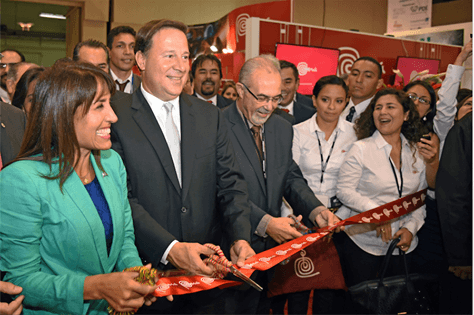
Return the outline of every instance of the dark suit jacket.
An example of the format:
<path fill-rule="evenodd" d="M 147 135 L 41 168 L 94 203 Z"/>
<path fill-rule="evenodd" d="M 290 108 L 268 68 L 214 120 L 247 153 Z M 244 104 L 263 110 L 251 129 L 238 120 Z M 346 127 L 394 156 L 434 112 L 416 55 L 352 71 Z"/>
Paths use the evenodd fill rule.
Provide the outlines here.
<path fill-rule="evenodd" d="M 436 180 L 436 197 L 443 239 L 448 260 L 449 266 L 472 266 L 472 155 L 472 113 L 469 113 L 453 126 L 447 135 L 438 170 Z"/>
<path fill-rule="evenodd" d="M 307 96 L 303 95 L 299 93 L 296 93 L 296 102 L 297 102 L 308 107 L 313 108 L 314 108 L 313 102 L 311 98 Z"/>
<path fill-rule="evenodd" d="M 7 103 L 0 102 L 0 119 L 1 123 L 0 130 L 0 152 L 3 165 L 4 165 L 12 160 L 18 155 L 26 126 L 26 119 L 23 111 Z"/>
<path fill-rule="evenodd" d="M 266 181 L 263 175 L 253 139 L 238 110 L 235 102 L 222 111 L 228 124 L 230 138 L 234 147 L 235 153 L 249 190 L 249 198 L 251 202 L 252 247 L 257 253 L 277 245 L 270 237 L 265 238 L 257 236 L 254 232 L 265 214 L 269 214 L 275 217 L 281 217 L 282 196 L 287 200 L 297 214 L 302 214 L 306 219 L 313 209 L 321 204 L 307 184 L 299 168 L 292 158 L 292 147 L 293 129 L 289 123 L 277 115 L 272 115 L 264 125 L 264 131 L 266 151 Z"/>
<path fill-rule="evenodd" d="M 139 87 L 141 83 L 141 78 L 138 74 L 137 76 L 134 72 L 133 77 L 133 92 L 135 92 Z"/>
<path fill-rule="evenodd" d="M 232 103 L 233 101 L 224 97 L 219 94 L 217 94 L 217 104 L 216 106 L 221 109 L 225 108 L 226 107 Z M 197 97 L 195 92 L 193 95 L 193 96 Z"/>
<path fill-rule="evenodd" d="M 180 188 L 170 153 L 165 138 L 151 109 L 139 88 L 134 94 L 125 96 L 120 100 L 120 104 L 114 103 L 113 107 L 118 117 L 118 122 L 112 126 L 112 135 L 113 147 L 122 157 L 128 173 L 129 194 L 136 234 L 136 243 L 142 258 L 157 266 L 169 244 L 176 239 L 180 241 L 220 244 L 223 229 L 229 242 L 239 239 L 250 241 L 250 230 L 247 185 L 243 180 L 227 133 L 227 129 L 221 112 L 218 108 L 196 98 L 183 94 L 180 97 L 182 178 L 183 188 Z"/>
<path fill-rule="evenodd" d="M 316 109 L 313 107 L 309 107 L 298 102 L 294 102 L 294 106 L 293 111 L 294 109 L 295 124 L 298 124 L 310 118 L 316 113 Z"/>

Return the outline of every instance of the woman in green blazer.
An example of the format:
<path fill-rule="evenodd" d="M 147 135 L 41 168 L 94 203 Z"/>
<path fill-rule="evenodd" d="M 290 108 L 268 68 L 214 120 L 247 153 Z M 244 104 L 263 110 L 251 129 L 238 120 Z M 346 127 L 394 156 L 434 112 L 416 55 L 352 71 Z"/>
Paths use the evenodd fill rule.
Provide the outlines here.
<path fill-rule="evenodd" d="M 132 311 L 157 300 L 151 294 L 156 287 L 140 284 L 134 280 L 137 272 L 120 272 L 125 268 L 142 265 L 134 243 L 135 239 L 130 207 L 127 197 L 126 171 L 119 155 L 111 149 L 110 127 L 117 119 L 109 103 L 111 94 L 115 89 L 114 83 L 104 72 L 90 65 L 73 63 L 47 69 L 38 80 L 35 92 L 33 109 L 29 118 L 21 149 L 17 158 L 0 172 L 0 269 L 6 272 L 5 280 L 22 287 L 24 314 L 35 313 L 89 314 L 106 313 L 108 303 L 118 311 Z"/>

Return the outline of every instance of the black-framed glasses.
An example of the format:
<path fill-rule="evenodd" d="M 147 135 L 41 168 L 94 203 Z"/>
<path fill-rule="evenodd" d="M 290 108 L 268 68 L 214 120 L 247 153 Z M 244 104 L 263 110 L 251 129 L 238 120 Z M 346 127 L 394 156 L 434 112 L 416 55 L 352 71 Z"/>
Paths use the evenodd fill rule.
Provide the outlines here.
<path fill-rule="evenodd" d="M 414 101 L 418 101 L 417 100 L 421 103 L 426 105 L 430 104 L 430 101 L 424 98 L 422 98 L 416 95 L 412 94 L 408 94 L 408 97 Z"/>
<path fill-rule="evenodd" d="M 256 96 L 244 83 L 240 82 L 255 99 L 260 103 L 267 103 L 270 101 L 275 104 L 280 104 L 283 99 L 282 95 L 279 95 L 274 97 L 270 97 L 266 95 L 260 95 Z"/>

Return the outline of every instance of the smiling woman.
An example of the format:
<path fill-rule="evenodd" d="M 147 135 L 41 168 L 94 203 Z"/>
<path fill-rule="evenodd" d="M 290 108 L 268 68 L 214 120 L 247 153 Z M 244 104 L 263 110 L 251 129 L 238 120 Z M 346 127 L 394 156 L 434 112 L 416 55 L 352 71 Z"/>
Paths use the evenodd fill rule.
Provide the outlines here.
<path fill-rule="evenodd" d="M 356 122 L 355 129 L 358 139 L 347 154 L 340 170 L 337 188 L 337 196 L 343 204 L 336 214 L 343 219 L 372 209 L 426 188 L 425 166 L 416 145 L 419 138 L 420 120 L 415 105 L 404 92 L 393 89 L 385 89 L 377 92 L 367 108 Z M 356 225 L 346 229 L 346 234 L 335 237 L 335 243 L 339 253 L 347 285 L 351 286 L 375 278 L 383 258 L 392 239 L 401 238 L 397 245 L 401 250 L 410 253 L 418 246 L 418 240 L 416 234 L 423 224 L 426 212 L 424 207 L 383 225 L 367 224 Z M 388 276 L 399 274 L 401 265 L 389 265 Z M 408 262 L 412 255 L 407 255 Z"/>
<path fill-rule="evenodd" d="M 4 168 L 0 174 L 0 192 L 2 199 L 0 206 L 0 237 L 2 241 L 0 269 L 6 272 L 5 279 L 23 288 L 25 313 L 107 313 L 108 303 L 117 311 L 129 312 L 155 300 L 147 297 L 156 288 L 140 284 L 133 280 L 138 274 L 134 272 L 111 272 L 142 265 L 134 243 L 135 239 L 130 207 L 127 196 L 126 175 L 123 163 L 118 154 L 111 150 L 110 127 L 117 119 L 109 103 L 111 93 L 115 91 L 114 83 L 106 73 L 90 64 L 66 63 L 46 70 L 38 77 L 22 146 L 18 157 Z"/>

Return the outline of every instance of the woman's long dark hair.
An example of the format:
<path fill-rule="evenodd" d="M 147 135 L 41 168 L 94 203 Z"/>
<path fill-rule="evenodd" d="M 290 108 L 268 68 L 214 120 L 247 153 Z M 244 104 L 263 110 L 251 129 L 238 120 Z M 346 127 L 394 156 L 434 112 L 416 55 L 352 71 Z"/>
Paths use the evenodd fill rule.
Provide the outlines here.
<path fill-rule="evenodd" d="M 407 121 L 404 121 L 402 125 L 401 132 L 408 141 L 413 151 L 416 144 L 423 134 L 422 129 L 423 129 L 418 112 L 415 105 L 405 92 L 390 88 L 387 89 L 383 89 L 377 92 L 366 109 L 356 121 L 354 127 L 357 136 L 359 140 L 372 136 L 376 129 L 373 117 L 373 114 L 375 106 L 380 97 L 387 95 L 394 95 L 399 103 L 403 106 L 404 113 L 409 112 Z"/>
<path fill-rule="evenodd" d="M 434 132 L 434 118 L 436 115 L 436 107 L 437 97 L 435 92 L 432 86 L 428 83 L 424 81 L 413 81 L 404 87 L 403 92 L 407 93 L 408 90 L 417 85 L 424 87 L 428 91 L 431 100 L 430 105 L 430 109 L 424 117 L 420 117 L 422 125 L 424 130 L 421 133 L 426 134 L 430 132 Z"/>
<path fill-rule="evenodd" d="M 73 170 L 74 164 L 80 149 L 74 127 L 74 115 L 80 106 L 84 116 L 89 110 L 98 93 L 109 91 L 112 95 L 115 91 L 115 85 L 111 77 L 106 73 L 92 65 L 84 63 L 70 63 L 59 66 L 54 66 L 45 70 L 38 78 L 33 98 L 33 104 L 27 124 L 19 155 L 11 163 L 19 160 L 30 159 L 33 155 L 42 154 L 41 161 L 48 164 L 50 168 L 50 174 L 42 174 L 44 178 L 53 180 L 59 178 L 61 191 L 64 183 Z M 102 169 L 99 150 L 92 150 L 100 168 Z M 59 163 L 59 171 L 56 175 L 51 173 L 52 163 Z M 100 82 L 103 90 L 98 90 Z"/>
<path fill-rule="evenodd" d="M 45 67 L 34 67 L 27 70 L 22 76 L 18 82 L 16 86 L 15 92 L 12 99 L 12 105 L 22 109 L 25 101 L 30 83 L 37 79 L 41 73 L 45 71 Z"/>

